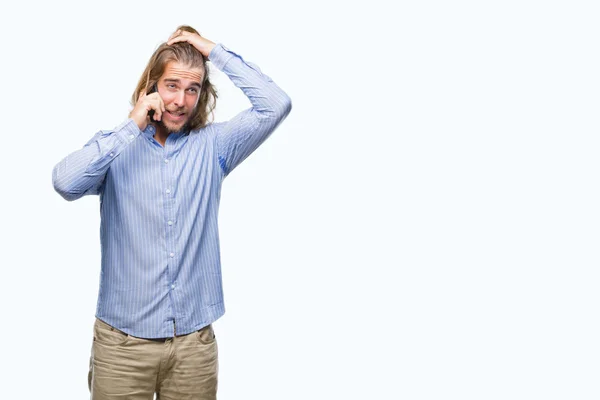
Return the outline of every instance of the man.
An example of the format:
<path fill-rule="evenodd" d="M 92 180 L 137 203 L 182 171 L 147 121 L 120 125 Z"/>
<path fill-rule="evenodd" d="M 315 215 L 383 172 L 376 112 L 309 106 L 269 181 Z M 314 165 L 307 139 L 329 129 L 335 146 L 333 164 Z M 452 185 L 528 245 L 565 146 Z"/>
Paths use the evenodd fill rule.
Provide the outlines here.
<path fill-rule="evenodd" d="M 54 167 L 53 181 L 56 191 L 69 201 L 94 193 L 100 196 L 101 228 L 101 274 L 89 376 L 91 399 L 153 399 L 155 392 L 160 399 L 216 399 L 218 371 L 217 348 L 212 323 L 224 314 L 217 217 L 222 180 L 267 138 L 291 110 L 291 99 L 257 67 L 223 46 L 205 39 L 189 26 L 182 26 L 154 52 L 133 94 L 134 106 L 129 118 L 112 130 L 98 132 L 83 148 L 69 155 Z M 226 74 L 247 96 L 253 106 L 226 122 L 210 123 L 206 120 L 215 106 L 216 93 L 208 78 L 207 60 Z"/>

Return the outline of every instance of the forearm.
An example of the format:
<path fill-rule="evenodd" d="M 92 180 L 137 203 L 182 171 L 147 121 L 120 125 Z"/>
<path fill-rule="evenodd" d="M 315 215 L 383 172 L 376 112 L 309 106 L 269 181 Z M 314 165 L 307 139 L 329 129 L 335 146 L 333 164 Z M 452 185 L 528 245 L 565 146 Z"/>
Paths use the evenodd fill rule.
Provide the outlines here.
<path fill-rule="evenodd" d="M 243 91 L 250 101 L 252 105 L 252 112 L 257 119 L 272 119 L 277 120 L 277 123 L 285 118 L 291 110 L 291 100 L 288 95 L 255 65 L 245 61 L 242 57 L 227 49 L 221 44 L 217 44 L 211 51 L 209 59 L 213 65 L 226 74 L 235 85 Z"/>
<path fill-rule="evenodd" d="M 129 119 L 111 131 L 100 131 L 81 149 L 70 154 L 58 163 L 53 170 L 53 185 L 56 191 L 64 198 L 70 202 L 88 194 L 97 194 L 112 161 L 128 146 L 135 140 L 141 132 L 133 120 Z"/>

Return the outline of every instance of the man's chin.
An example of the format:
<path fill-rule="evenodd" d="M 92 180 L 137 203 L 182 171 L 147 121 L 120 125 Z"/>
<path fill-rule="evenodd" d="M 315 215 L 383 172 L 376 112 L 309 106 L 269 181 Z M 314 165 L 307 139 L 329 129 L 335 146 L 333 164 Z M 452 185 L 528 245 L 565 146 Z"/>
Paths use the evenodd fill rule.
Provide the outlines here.
<path fill-rule="evenodd" d="M 169 134 L 174 133 L 178 133 L 182 131 L 186 131 L 188 130 L 188 126 L 187 122 L 182 124 L 174 125 L 176 124 L 166 123 L 163 121 L 159 121 L 159 124 L 164 131 Z"/>

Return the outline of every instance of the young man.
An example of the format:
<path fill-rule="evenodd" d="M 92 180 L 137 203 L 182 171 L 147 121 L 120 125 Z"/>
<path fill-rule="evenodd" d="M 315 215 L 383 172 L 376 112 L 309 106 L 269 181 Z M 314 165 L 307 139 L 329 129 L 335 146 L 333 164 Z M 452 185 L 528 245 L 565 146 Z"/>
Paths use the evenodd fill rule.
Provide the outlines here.
<path fill-rule="evenodd" d="M 89 379 L 92 399 L 153 399 L 155 392 L 160 399 L 216 399 L 218 373 L 217 346 L 211 323 L 224 314 L 217 217 L 222 180 L 267 138 L 291 110 L 291 100 L 268 76 L 233 52 L 202 37 L 192 27 L 182 26 L 155 51 L 141 77 L 133 96 L 134 107 L 127 120 L 112 130 L 98 132 L 83 148 L 69 155 L 54 167 L 53 181 L 56 191 L 69 201 L 93 194 L 100 195 L 102 261 Z M 247 96 L 253 106 L 227 122 L 209 123 L 207 119 L 215 105 L 216 93 L 208 78 L 207 60 L 226 74 Z"/>

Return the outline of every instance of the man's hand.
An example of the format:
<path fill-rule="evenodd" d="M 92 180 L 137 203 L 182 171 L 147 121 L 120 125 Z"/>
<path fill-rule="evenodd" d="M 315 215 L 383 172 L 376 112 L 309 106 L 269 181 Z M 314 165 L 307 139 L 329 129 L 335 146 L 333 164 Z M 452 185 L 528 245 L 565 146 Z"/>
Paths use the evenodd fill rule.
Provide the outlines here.
<path fill-rule="evenodd" d="M 160 121 L 165 108 L 163 100 L 157 92 L 146 94 L 146 89 L 142 90 L 142 91 L 134 108 L 129 114 L 129 118 L 132 118 L 138 126 L 140 130 L 144 130 L 150 121 L 149 111 L 154 111 L 153 119 L 156 121 Z"/>
<path fill-rule="evenodd" d="M 197 49 L 207 60 L 211 51 L 215 46 L 215 43 L 197 34 L 181 30 L 177 30 L 176 32 L 171 35 L 167 42 L 168 46 L 178 42 L 188 42 L 196 49 Z"/>

